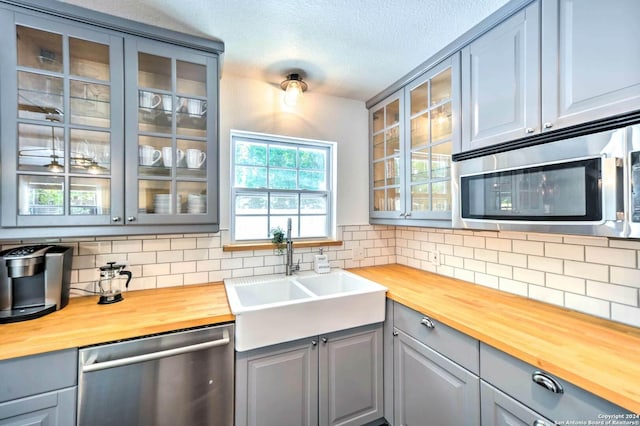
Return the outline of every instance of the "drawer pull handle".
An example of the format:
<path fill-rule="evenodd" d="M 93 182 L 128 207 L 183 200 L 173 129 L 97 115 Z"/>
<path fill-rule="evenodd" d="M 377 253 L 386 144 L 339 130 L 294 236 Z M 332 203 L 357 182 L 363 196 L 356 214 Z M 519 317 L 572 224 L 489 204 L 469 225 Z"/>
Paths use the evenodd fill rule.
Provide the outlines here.
<path fill-rule="evenodd" d="M 554 393 L 562 394 L 564 391 L 560 383 L 552 377 L 544 373 L 539 371 L 535 371 L 532 375 L 532 380 L 537 384 L 545 388 Z"/>
<path fill-rule="evenodd" d="M 532 426 L 550 426 L 548 422 L 538 419 L 533 422 Z"/>
<path fill-rule="evenodd" d="M 430 329 L 434 329 L 435 328 L 435 324 L 434 323 L 431 319 L 427 317 L 423 317 L 420 322 L 423 325 Z"/>

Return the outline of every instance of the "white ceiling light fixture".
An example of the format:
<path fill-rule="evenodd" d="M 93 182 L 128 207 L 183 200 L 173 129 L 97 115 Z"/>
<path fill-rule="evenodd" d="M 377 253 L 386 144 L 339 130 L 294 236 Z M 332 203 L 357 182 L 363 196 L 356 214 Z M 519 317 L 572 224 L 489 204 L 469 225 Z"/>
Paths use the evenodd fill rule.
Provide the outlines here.
<path fill-rule="evenodd" d="M 308 89 L 308 86 L 306 82 L 302 81 L 302 78 L 299 73 L 291 73 L 287 75 L 287 78 L 281 84 L 281 88 L 285 91 L 284 98 L 284 103 L 289 106 L 295 106 L 302 95 L 302 93 Z"/>

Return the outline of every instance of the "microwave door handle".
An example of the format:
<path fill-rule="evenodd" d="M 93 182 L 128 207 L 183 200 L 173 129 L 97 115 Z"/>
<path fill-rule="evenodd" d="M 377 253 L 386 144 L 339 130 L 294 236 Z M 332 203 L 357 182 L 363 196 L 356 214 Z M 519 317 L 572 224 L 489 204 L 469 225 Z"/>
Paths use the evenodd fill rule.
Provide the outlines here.
<path fill-rule="evenodd" d="M 613 221 L 624 220 L 624 186 L 623 182 L 624 174 L 623 163 L 622 159 L 615 157 L 611 157 L 602 159 L 602 178 L 601 178 L 603 201 L 603 219 L 606 221 Z"/>

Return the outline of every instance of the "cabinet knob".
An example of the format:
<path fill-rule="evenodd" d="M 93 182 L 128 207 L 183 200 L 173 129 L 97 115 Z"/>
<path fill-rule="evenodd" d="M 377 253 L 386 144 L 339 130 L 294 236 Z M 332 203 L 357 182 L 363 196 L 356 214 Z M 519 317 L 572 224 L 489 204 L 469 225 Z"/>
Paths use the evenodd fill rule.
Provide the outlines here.
<path fill-rule="evenodd" d="M 322 337 L 321 340 L 323 343 L 324 344 L 325 344 L 329 341 L 328 340 L 326 337 Z"/>
<path fill-rule="evenodd" d="M 534 133 L 535 129 L 533 128 L 526 128 L 525 131 L 527 134 L 531 134 Z"/>
<path fill-rule="evenodd" d="M 316 346 L 318 342 L 316 340 L 312 340 L 311 342 L 312 346 Z"/>
<path fill-rule="evenodd" d="M 137 219 L 136 218 L 132 216 L 128 216 L 130 217 L 127 217 L 127 221 L 129 222 L 133 222 Z"/>
<path fill-rule="evenodd" d="M 115 217 L 112 217 L 112 221 L 115 222 L 116 222 L 116 223 L 121 221 L 121 217 L 117 216 L 113 216 Z"/>
<path fill-rule="evenodd" d="M 553 127 L 553 123 L 549 122 L 547 122 L 543 124 L 543 126 L 545 129 L 549 129 Z"/>
<path fill-rule="evenodd" d="M 399 335 L 398 331 L 395 331 L 395 329 L 392 333 L 393 336 L 397 336 Z"/>
<path fill-rule="evenodd" d="M 427 317 L 423 317 L 420 322 L 421 324 L 430 329 L 434 329 L 435 328 L 435 324 L 434 323 L 431 319 Z"/>
<path fill-rule="evenodd" d="M 562 394 L 564 391 L 560 383 L 554 378 L 540 371 L 535 371 L 532 375 L 533 382 L 556 394 Z"/>

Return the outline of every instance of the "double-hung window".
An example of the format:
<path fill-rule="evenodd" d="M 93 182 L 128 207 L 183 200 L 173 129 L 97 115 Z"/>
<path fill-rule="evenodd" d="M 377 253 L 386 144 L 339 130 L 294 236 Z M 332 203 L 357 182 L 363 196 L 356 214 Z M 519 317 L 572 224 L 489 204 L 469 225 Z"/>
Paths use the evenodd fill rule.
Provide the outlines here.
<path fill-rule="evenodd" d="M 328 238 L 332 236 L 334 224 L 334 181 L 333 174 L 335 150 L 335 143 L 235 131 L 231 131 L 231 181 L 232 237 L 233 241 L 253 241 L 271 239 L 271 230 L 279 227 L 286 232 L 288 218 L 292 220 L 292 237 L 301 238 Z"/>

